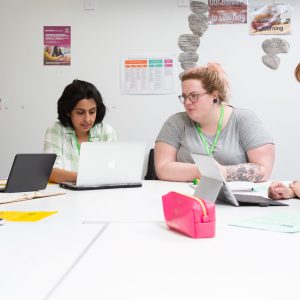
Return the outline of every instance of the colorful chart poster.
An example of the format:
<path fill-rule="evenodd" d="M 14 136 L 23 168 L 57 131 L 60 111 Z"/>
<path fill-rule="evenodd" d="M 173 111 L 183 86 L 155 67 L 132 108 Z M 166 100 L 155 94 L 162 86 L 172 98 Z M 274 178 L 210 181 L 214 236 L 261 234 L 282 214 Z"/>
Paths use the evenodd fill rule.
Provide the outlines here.
<path fill-rule="evenodd" d="M 44 26 L 44 65 L 71 65 L 71 26 Z"/>
<path fill-rule="evenodd" d="M 208 16 L 209 24 L 230 24 L 243 23 L 247 23 L 247 14 L 248 0 L 208 0 L 209 12 Z"/>
<path fill-rule="evenodd" d="M 123 94 L 169 94 L 174 93 L 174 55 L 150 56 L 143 55 L 141 56 L 134 56 L 123 57 L 121 60 L 121 89 Z"/>
<path fill-rule="evenodd" d="M 255 35 L 282 35 L 291 33 L 291 13 L 292 7 L 287 4 L 275 4 L 273 5 L 255 6 L 251 6 L 250 21 L 250 34 Z"/>

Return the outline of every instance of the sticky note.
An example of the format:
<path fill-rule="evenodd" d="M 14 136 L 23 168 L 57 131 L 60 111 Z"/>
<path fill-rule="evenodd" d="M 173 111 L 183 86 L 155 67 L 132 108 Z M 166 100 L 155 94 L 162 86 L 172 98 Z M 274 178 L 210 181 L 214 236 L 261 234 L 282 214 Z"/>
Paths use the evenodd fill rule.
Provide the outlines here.
<path fill-rule="evenodd" d="M 35 222 L 43 219 L 56 213 L 58 212 L 56 211 L 49 212 L 45 211 L 30 211 L 26 212 L 16 211 L 0 211 L 0 218 L 2 218 L 6 220 L 6 221 L 19 222 Z"/>
<path fill-rule="evenodd" d="M 257 229 L 274 231 L 292 233 L 300 232 L 300 214 L 292 213 L 286 213 L 280 212 L 282 213 L 275 213 L 268 215 L 259 217 L 255 217 L 243 220 L 235 221 L 229 224 L 230 225 Z"/>

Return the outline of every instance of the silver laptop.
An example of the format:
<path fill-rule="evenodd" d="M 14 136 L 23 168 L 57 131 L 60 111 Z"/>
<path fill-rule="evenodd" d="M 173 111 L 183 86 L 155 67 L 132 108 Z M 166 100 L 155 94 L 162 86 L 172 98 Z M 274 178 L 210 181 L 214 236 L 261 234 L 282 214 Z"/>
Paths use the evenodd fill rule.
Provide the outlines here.
<path fill-rule="evenodd" d="M 142 186 L 141 180 L 145 154 L 145 143 L 129 142 L 86 142 L 81 144 L 79 164 L 77 178 L 77 183 L 63 182 L 59 184 L 61 187 L 76 190 L 102 189 L 115 188 L 138 187 Z"/>
<path fill-rule="evenodd" d="M 273 206 L 288 206 L 288 204 L 277 201 L 272 200 L 261 196 L 256 195 L 242 194 L 235 194 L 233 193 L 224 179 L 215 162 L 213 157 L 204 155 L 192 154 L 192 157 L 195 163 L 201 174 L 201 179 L 195 191 L 194 195 L 196 196 L 212 202 L 216 202 L 217 200 L 225 202 L 234 206 L 244 205 Z"/>

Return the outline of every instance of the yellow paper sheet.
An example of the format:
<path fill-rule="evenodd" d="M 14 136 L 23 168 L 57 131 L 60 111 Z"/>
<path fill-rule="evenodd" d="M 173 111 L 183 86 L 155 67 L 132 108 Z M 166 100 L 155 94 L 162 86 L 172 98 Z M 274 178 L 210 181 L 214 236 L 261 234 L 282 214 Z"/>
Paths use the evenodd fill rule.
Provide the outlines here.
<path fill-rule="evenodd" d="M 6 220 L 6 221 L 19 222 L 35 222 L 45 218 L 58 212 L 56 211 L 49 212 L 45 211 L 32 211 L 28 212 L 14 211 L 0 211 L 0 218 L 2 218 Z"/>

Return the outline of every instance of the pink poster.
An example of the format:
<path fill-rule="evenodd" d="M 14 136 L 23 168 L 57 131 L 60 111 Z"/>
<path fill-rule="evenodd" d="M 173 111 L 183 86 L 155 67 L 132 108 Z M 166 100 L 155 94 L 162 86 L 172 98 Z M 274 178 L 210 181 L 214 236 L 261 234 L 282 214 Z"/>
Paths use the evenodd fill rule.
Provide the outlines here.
<path fill-rule="evenodd" d="M 71 65 L 71 26 L 44 26 L 44 65 Z"/>

